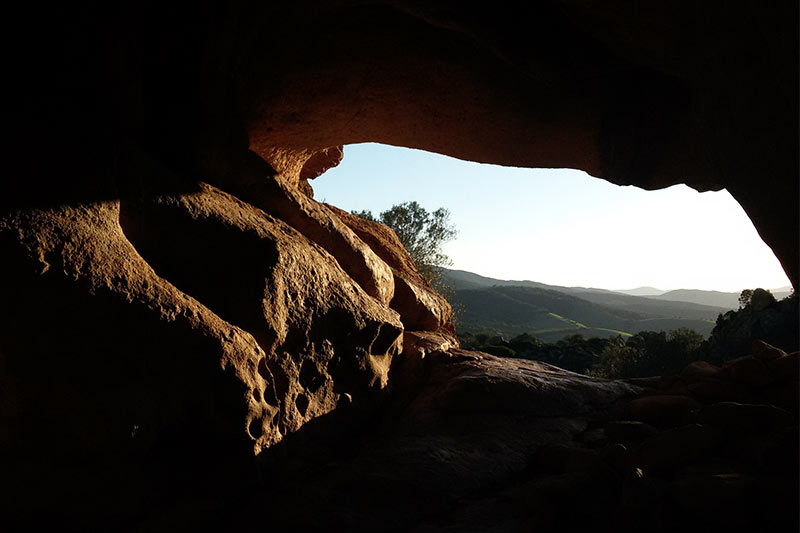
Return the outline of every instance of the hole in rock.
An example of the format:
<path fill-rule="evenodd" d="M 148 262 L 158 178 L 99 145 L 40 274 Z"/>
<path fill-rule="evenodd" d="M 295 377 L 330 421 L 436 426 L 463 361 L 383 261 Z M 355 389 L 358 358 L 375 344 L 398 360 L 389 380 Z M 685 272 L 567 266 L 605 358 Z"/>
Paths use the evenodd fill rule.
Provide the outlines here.
<path fill-rule="evenodd" d="M 271 382 L 273 379 L 268 367 L 266 358 L 261 358 L 258 364 L 257 370 L 260 376 L 266 381 Z"/>
<path fill-rule="evenodd" d="M 580 334 L 584 339 L 630 338 L 641 332 L 663 332 L 668 343 L 671 331 L 696 330 L 701 340 L 709 337 L 719 315 L 738 308 L 742 289 L 768 288 L 778 300 L 790 294 L 790 282 L 771 249 L 761 239 L 744 210 L 726 190 L 699 193 L 684 184 L 651 191 L 631 186 L 620 186 L 578 170 L 513 168 L 469 162 L 417 150 L 368 143 L 345 146 L 343 162 L 312 181 L 315 199 L 351 212 L 369 211 L 374 219 L 389 221 L 384 212 L 394 216 L 396 225 L 411 218 L 418 206 L 429 218 L 441 207 L 450 212 L 446 224 L 458 233 L 453 240 L 441 240 L 432 261 L 442 278 L 436 285 L 456 309 L 456 329 L 463 342 L 482 334 L 480 348 L 494 347 L 497 354 L 528 353 L 536 343 L 556 343 Z M 551 361 L 560 366 L 586 371 L 591 364 L 574 362 L 562 354 Z M 389 332 L 379 332 L 370 351 L 381 351 L 389 341 Z M 536 339 L 520 338 L 516 348 L 507 342 L 525 333 Z M 590 348 L 596 361 L 602 342 Z M 423 238 L 425 233 L 412 231 L 412 237 Z M 408 232 L 410 222 L 395 233 Z"/>
<path fill-rule="evenodd" d="M 305 416 L 310 403 L 309 399 L 306 395 L 301 393 L 296 397 L 295 402 L 296 407 L 301 416 Z"/>
<path fill-rule="evenodd" d="M 372 355 L 383 355 L 387 353 L 389 349 L 401 333 L 402 331 L 388 323 L 378 324 L 377 332 L 369 350 Z"/>
<path fill-rule="evenodd" d="M 261 391 L 257 388 L 252 389 L 252 396 L 255 401 L 260 403 L 263 399 Z"/>
<path fill-rule="evenodd" d="M 318 370 L 316 364 L 310 360 L 304 360 L 301 367 L 299 378 L 300 385 L 311 393 L 315 392 L 324 384 L 325 378 Z"/>
<path fill-rule="evenodd" d="M 282 371 L 276 363 L 276 371 L 274 374 L 270 371 L 269 364 L 266 358 L 262 358 L 258 363 L 257 370 L 259 374 L 265 382 L 265 388 L 261 396 L 266 403 L 275 406 L 279 405 L 275 382 L 280 378 L 285 388 L 283 395 L 288 388 L 288 383 Z M 257 391 L 255 388 L 253 392 L 254 398 Z M 255 399 L 259 402 L 259 397 Z"/>
<path fill-rule="evenodd" d="M 256 418 L 250 421 L 248 426 L 248 430 L 250 435 L 253 439 L 257 439 L 261 437 L 263 433 L 263 420 Z"/>

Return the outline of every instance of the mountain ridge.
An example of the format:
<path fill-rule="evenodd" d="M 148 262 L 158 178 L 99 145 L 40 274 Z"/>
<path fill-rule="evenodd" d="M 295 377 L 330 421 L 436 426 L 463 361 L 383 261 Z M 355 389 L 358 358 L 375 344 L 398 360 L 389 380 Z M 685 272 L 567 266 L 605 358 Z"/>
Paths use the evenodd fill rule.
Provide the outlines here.
<path fill-rule="evenodd" d="M 585 336 L 628 336 L 645 330 L 664 331 L 681 328 L 695 329 L 704 335 L 709 335 L 719 315 L 726 312 L 726 308 L 679 301 L 662 300 L 601 289 L 582 287 L 559 287 L 528 280 L 497 280 L 466 271 L 441 269 L 444 280 L 453 289 L 452 302 L 459 311 L 458 328 L 461 332 L 498 334 L 508 338 L 524 333 L 529 333 L 548 343 L 579 332 Z"/>
<path fill-rule="evenodd" d="M 454 280 L 453 289 L 487 287 L 496 285 L 505 286 L 517 286 L 532 287 L 569 293 L 569 294 L 602 293 L 621 294 L 664 301 L 681 302 L 724 308 L 726 310 L 736 310 L 739 305 L 738 300 L 740 293 L 697 289 L 685 289 L 663 290 L 648 286 L 631 289 L 616 290 L 588 287 L 551 285 L 530 280 L 501 280 L 463 270 L 441 268 L 443 275 L 449 280 Z M 791 293 L 791 286 L 768 289 L 778 301 Z M 635 294 L 641 291 L 654 292 L 650 294 Z"/>

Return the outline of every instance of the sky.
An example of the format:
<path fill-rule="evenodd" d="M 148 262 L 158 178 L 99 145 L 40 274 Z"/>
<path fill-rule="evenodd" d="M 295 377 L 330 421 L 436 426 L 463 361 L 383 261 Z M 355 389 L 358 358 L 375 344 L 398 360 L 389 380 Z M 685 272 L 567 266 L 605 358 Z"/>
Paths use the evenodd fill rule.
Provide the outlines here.
<path fill-rule="evenodd" d="M 450 212 L 450 220 L 458 232 L 456 239 L 444 245 L 444 252 L 454 261 L 451 267 L 498 279 L 531 280 L 554 285 L 622 289 L 649 286 L 665 290 L 682 288 L 738 292 L 745 288 L 779 288 L 790 284 L 777 259 L 760 237 L 743 210 L 727 191 L 699 193 L 682 184 L 651 192 L 631 186 L 618 186 L 573 169 L 526 169 L 468 162 L 428 152 L 371 143 L 345 146 L 343 162 L 311 182 L 317 199 L 349 211 L 367 209 L 377 215 L 395 204 L 414 200 L 429 211 L 445 206 Z"/>

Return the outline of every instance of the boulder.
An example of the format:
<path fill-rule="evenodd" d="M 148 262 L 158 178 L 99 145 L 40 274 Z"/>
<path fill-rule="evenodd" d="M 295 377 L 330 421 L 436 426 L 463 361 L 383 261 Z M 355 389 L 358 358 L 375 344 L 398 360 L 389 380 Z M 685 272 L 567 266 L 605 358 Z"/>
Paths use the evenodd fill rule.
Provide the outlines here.
<path fill-rule="evenodd" d="M 800 449 L 800 439 L 798 426 L 786 427 L 772 434 L 768 440 L 759 450 L 758 467 L 764 472 L 796 480 L 796 475 L 800 467 L 800 462 L 798 456 L 798 449 Z"/>
<path fill-rule="evenodd" d="M 394 278 L 395 293 L 389 305 L 399 313 L 406 328 L 414 330 L 424 330 L 438 332 L 447 336 L 455 343 L 455 331 L 452 321 L 452 311 L 446 299 L 436 292 L 428 281 L 423 277 L 412 259 L 392 230 L 383 224 L 358 217 L 333 206 L 327 205 L 336 215 L 366 243 L 385 263 L 391 267 Z"/>
<path fill-rule="evenodd" d="M 693 383 L 702 379 L 709 378 L 713 378 L 719 376 L 723 372 L 721 368 L 705 361 L 694 361 L 688 365 L 681 371 L 680 376 L 683 381 L 687 383 Z"/>
<path fill-rule="evenodd" d="M 634 451 L 632 460 L 634 465 L 642 468 L 645 474 L 662 473 L 669 473 L 679 468 L 702 460 L 710 454 L 718 444 L 722 436 L 721 431 L 715 428 L 698 424 L 690 424 L 684 426 L 668 430 L 653 436 L 645 441 Z"/>
<path fill-rule="evenodd" d="M 727 431 L 739 434 L 760 433 L 766 433 L 779 430 L 796 424 L 796 417 L 789 412 L 771 405 L 763 405 L 743 404 L 732 402 L 723 402 L 705 406 L 692 413 L 691 420 L 700 424 L 723 428 Z"/>
<path fill-rule="evenodd" d="M 800 352 L 794 352 L 784 357 L 776 358 L 767 362 L 767 367 L 771 373 L 781 380 L 797 380 L 800 376 Z"/>
<path fill-rule="evenodd" d="M 657 432 L 656 428 L 648 424 L 637 421 L 622 420 L 624 421 L 613 421 L 606 424 L 604 430 L 606 435 L 611 442 L 618 443 L 638 443 L 651 436 Z"/>
<path fill-rule="evenodd" d="M 170 488 L 183 477 L 213 498 L 257 484 L 255 456 L 314 419 L 337 409 L 339 397 L 348 393 L 363 410 L 376 407 L 385 394 L 392 357 L 402 348 L 402 325 L 397 314 L 365 293 L 328 253 L 284 223 L 212 186 L 199 184 L 193 193 L 140 194 L 120 200 L 27 210 L 4 216 L 0 225 L 0 247 L 4 259 L 1 370 L 6 391 L 16 390 L 14 401 L 2 403 L 4 457 L 16 457 L 14 464 L 3 465 L 8 479 L 19 487 L 12 503 L 17 519 L 35 519 L 43 508 L 78 519 L 81 507 L 71 505 L 70 486 L 58 482 L 77 456 L 95 458 L 82 470 L 86 481 L 80 493 L 99 504 L 92 523 L 140 515 L 147 501 L 122 495 L 145 490 L 168 502 Z M 49 333 L 32 342 L 21 342 L 32 323 Z M 48 484 L 47 499 L 33 496 Z M 156 467 L 151 461 L 165 461 L 170 467 Z"/>
<path fill-rule="evenodd" d="M 623 444 L 617 443 L 608 445 L 601 449 L 597 452 L 600 458 L 604 460 L 608 465 L 612 467 L 617 474 L 622 477 L 629 475 L 633 470 L 630 451 Z"/>
<path fill-rule="evenodd" d="M 376 432 L 359 438 L 357 455 L 346 445 L 340 455 L 330 454 L 319 462 L 288 467 L 276 449 L 263 454 L 277 458 L 263 474 L 282 481 L 280 486 L 253 503 L 254 509 L 268 510 L 276 524 L 292 524 L 304 530 L 329 526 L 331 516 L 344 521 L 336 526 L 345 530 L 369 531 L 384 527 L 388 516 L 393 516 L 392 529 L 405 530 L 435 516 L 460 523 L 473 503 L 489 515 L 473 516 L 476 528 L 490 527 L 486 516 L 494 517 L 507 498 L 533 505 L 534 498 L 543 497 L 566 510 L 579 492 L 602 490 L 604 506 L 604 516 L 613 512 L 618 475 L 596 452 L 578 449 L 573 439 L 586 430 L 588 420 L 602 420 L 607 414 L 621 411 L 622 404 L 639 390 L 625 383 L 593 379 L 538 362 L 497 357 L 477 352 L 451 350 L 452 357 L 437 351 L 424 358 L 422 370 L 410 384 L 398 376 L 394 386 L 406 390 L 413 385 L 415 394 L 395 396 Z M 304 443 L 297 443 L 297 453 L 303 456 Z M 498 487 L 508 487 L 508 493 L 496 492 Z M 309 437 L 306 442 L 313 444 L 317 439 Z M 584 508 L 584 517 L 592 514 Z"/>
<path fill-rule="evenodd" d="M 752 352 L 755 357 L 765 363 L 768 363 L 773 360 L 781 358 L 786 356 L 786 353 L 782 350 L 760 340 L 757 340 L 752 342 Z"/>
<path fill-rule="evenodd" d="M 775 381 L 775 376 L 769 372 L 763 361 L 753 356 L 745 356 L 726 363 L 726 367 L 732 380 L 739 383 L 753 387 L 763 387 Z"/>
<path fill-rule="evenodd" d="M 677 473 L 672 484 L 672 494 L 675 500 L 682 509 L 688 512 L 691 521 L 700 524 L 705 524 L 709 527 L 725 527 L 737 530 L 749 530 L 754 524 L 760 511 L 756 496 L 754 478 L 733 471 L 727 468 L 719 468 L 714 465 L 703 465 L 699 467 L 687 468 Z"/>
<path fill-rule="evenodd" d="M 288 172 L 278 173 L 271 166 L 251 152 L 238 155 L 235 161 L 235 171 L 221 178 L 217 178 L 211 183 L 231 193 L 241 200 L 265 212 L 293 228 L 305 237 L 324 249 L 336 259 L 342 269 L 368 294 L 384 304 L 388 303 L 394 295 L 394 281 L 392 272 L 388 265 L 324 204 L 317 202 L 301 191 Z"/>
<path fill-rule="evenodd" d="M 793 413 L 797 415 L 800 405 L 800 381 L 794 379 L 781 382 L 773 385 L 762 391 L 761 395 L 764 401 L 772 404 Z"/>
<path fill-rule="evenodd" d="M 699 401 L 706 403 L 713 403 L 729 401 L 741 402 L 746 401 L 751 397 L 750 389 L 746 385 L 732 381 L 728 379 L 705 378 L 690 384 L 687 388 L 690 394 Z"/>
<path fill-rule="evenodd" d="M 631 419 L 643 422 L 660 427 L 673 427 L 682 423 L 690 412 L 701 406 L 697 401 L 687 396 L 667 395 L 657 395 L 640 398 L 632 401 L 628 406 L 628 412 Z"/>

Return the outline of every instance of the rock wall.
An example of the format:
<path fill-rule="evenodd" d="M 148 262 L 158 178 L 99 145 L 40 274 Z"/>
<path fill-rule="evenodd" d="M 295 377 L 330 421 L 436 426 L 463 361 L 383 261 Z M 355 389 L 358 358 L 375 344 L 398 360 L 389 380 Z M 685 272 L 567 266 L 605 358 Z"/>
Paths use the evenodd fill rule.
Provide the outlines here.
<path fill-rule="evenodd" d="M 7 13 L 15 28 L 6 34 L 11 169 L 5 172 L 0 211 L 0 463 L 11 494 L 2 501 L 2 516 L 19 524 L 55 521 L 68 529 L 156 529 L 235 517 L 240 504 L 265 487 L 276 491 L 275 463 L 292 465 L 305 450 L 337 445 L 352 455 L 357 437 L 373 426 L 413 420 L 398 434 L 410 439 L 446 411 L 516 410 L 511 419 L 551 415 L 535 406 L 564 405 L 552 435 L 569 440 L 585 423 L 636 390 L 625 383 L 606 384 L 535 365 L 519 365 L 457 351 L 449 305 L 424 281 L 392 232 L 314 200 L 308 181 L 340 161 L 342 144 L 369 140 L 420 148 L 478 161 L 510 165 L 575 167 L 616 182 L 655 188 L 681 182 L 702 190 L 726 187 L 738 198 L 797 286 L 797 5 L 790 2 L 751 3 L 732 9 L 726 2 L 626 4 L 571 1 L 494 3 L 490 12 L 454 2 L 332 0 L 300 3 L 228 2 L 171 3 L 123 2 L 101 7 L 63 5 L 45 13 L 19 4 Z M 532 452 L 526 436 L 546 420 L 500 430 L 517 444 L 511 463 L 484 463 L 498 444 L 484 441 L 480 467 L 516 476 Z M 468 448 L 458 452 L 456 462 L 432 448 L 432 458 L 446 469 L 470 468 Z M 451 439 L 480 416 L 465 415 L 443 439 Z M 394 457 L 421 468 L 400 444 Z M 417 469 L 398 477 L 399 489 Z"/>

